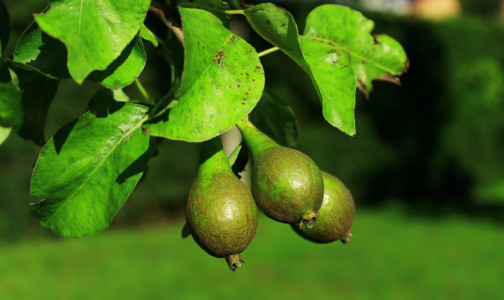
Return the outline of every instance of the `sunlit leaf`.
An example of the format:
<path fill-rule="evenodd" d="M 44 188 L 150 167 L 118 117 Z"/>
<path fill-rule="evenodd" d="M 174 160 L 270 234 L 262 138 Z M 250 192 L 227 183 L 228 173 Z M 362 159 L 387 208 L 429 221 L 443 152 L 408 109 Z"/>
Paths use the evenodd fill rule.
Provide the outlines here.
<path fill-rule="evenodd" d="M 154 33 L 144 24 L 141 25 L 140 32 L 141 38 L 150 42 L 156 47 L 158 46 L 158 41 Z"/>
<path fill-rule="evenodd" d="M 109 103 L 96 106 L 77 120 L 63 127 L 42 149 L 35 167 L 31 183 L 31 192 L 33 196 L 45 198 L 40 202 L 33 205 L 33 211 L 40 220 L 42 225 L 65 237 L 77 237 L 94 234 L 107 228 L 115 215 L 137 184 L 152 153 L 149 136 L 143 135 L 141 125 L 147 112 L 147 107 L 130 103 Z"/>
<path fill-rule="evenodd" d="M 398 82 L 397 76 L 406 69 L 407 59 L 403 49 L 397 42 L 388 36 L 382 35 L 376 37 L 376 42 L 370 34 L 373 27 L 373 22 L 365 18 L 358 12 L 343 6 L 335 5 L 324 5 L 316 8 L 309 14 L 305 31 L 305 36 L 299 37 L 296 22 L 289 12 L 271 3 L 265 3 L 245 10 L 245 14 L 252 27 L 264 38 L 284 52 L 298 64 L 310 76 L 321 99 L 324 117 L 329 123 L 350 135 L 355 134 L 354 108 L 355 104 L 355 86 L 367 95 L 371 89 L 371 80 L 378 79 Z"/>
<path fill-rule="evenodd" d="M 63 42 L 68 50 L 68 70 L 74 80 L 80 84 L 93 70 L 105 70 L 115 59 L 119 57 L 124 49 L 132 40 L 138 32 L 143 22 L 151 0 L 100 0 L 94 1 L 72 0 L 51 1 L 49 10 L 43 14 L 35 15 L 35 20 L 43 31 Z"/>
<path fill-rule="evenodd" d="M 229 129 L 252 110 L 260 99 L 264 86 L 264 73 L 255 49 L 243 40 L 226 29 L 217 18 L 207 11 L 197 9 L 181 8 L 185 41 L 185 55 L 184 70 L 179 95 L 175 97 L 178 101 L 177 105 L 164 115 L 145 125 L 146 130 L 152 135 L 192 142 L 200 142 L 212 138 Z"/>

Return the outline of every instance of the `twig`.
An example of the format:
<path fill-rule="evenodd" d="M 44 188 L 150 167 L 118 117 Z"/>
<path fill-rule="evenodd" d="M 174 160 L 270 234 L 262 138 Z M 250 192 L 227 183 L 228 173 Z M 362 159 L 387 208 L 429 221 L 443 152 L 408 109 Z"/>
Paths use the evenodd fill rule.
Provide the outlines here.
<path fill-rule="evenodd" d="M 178 27 L 173 25 L 171 21 L 166 18 L 165 15 L 164 11 L 160 8 L 159 8 L 152 5 L 148 9 L 159 18 L 174 34 L 179 41 L 184 47 L 184 37 L 182 29 Z"/>
<path fill-rule="evenodd" d="M 259 57 L 261 57 L 276 51 L 280 49 L 277 47 L 273 47 L 268 49 L 267 49 L 259 53 L 258 54 Z"/>
<path fill-rule="evenodd" d="M 144 98 L 149 104 L 150 102 L 150 97 L 145 89 L 138 78 L 135 81 L 137 87 L 140 92 Z"/>

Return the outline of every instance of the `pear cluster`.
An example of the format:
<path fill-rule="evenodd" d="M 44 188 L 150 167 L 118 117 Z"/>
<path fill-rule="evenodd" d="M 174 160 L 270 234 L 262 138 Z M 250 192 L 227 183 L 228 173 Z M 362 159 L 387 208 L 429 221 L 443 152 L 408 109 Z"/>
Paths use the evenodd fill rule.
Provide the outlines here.
<path fill-rule="evenodd" d="M 252 159 L 252 181 L 250 190 L 233 174 L 219 137 L 203 144 L 200 167 L 189 196 L 186 212 L 187 223 L 191 234 L 200 247 L 212 256 L 225 258 L 232 272 L 244 262 L 239 255 L 252 241 L 257 229 L 257 207 L 267 216 L 279 222 L 291 224 L 294 231 L 304 238 L 317 243 L 327 243 L 340 240 L 344 243 L 348 243 L 355 214 L 355 206 L 351 193 L 340 180 L 326 172 L 322 172 L 311 158 L 299 151 L 281 146 L 268 137 L 248 121 L 241 121 L 237 124 L 250 150 Z"/>

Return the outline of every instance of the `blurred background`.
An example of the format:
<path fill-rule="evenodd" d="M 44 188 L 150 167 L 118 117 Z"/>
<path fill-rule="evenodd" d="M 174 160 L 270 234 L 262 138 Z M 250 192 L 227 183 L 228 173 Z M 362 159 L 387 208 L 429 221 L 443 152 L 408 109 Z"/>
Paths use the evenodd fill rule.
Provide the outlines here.
<path fill-rule="evenodd" d="M 375 33 L 388 33 L 403 45 L 410 60 L 410 70 L 401 77 L 402 86 L 377 81 L 368 100 L 359 94 L 356 107 L 357 135 L 349 138 L 323 120 L 317 95 L 307 75 L 286 56 L 279 52 L 263 57 L 267 85 L 290 104 L 296 114 L 299 125 L 298 149 L 312 157 L 321 168 L 339 177 L 353 193 L 357 208 L 351 244 L 312 244 L 297 236 L 289 227 L 261 216 L 256 238 L 242 255 L 247 262 L 235 274 L 229 271 L 224 260 L 208 256 L 191 238 L 181 239 L 185 205 L 198 165 L 198 144 L 166 141 L 160 144 L 159 154 L 150 161 L 148 172 L 107 231 L 95 236 L 77 240 L 63 239 L 42 228 L 30 213 L 29 180 L 40 148 L 14 134 L 0 147 L 0 299 L 208 299 L 237 297 L 248 299 L 300 298 L 389 299 L 504 299 L 504 87 L 504 3 L 500 0 L 427 0 L 295 1 L 275 1 L 293 14 L 302 32 L 307 13 L 322 3 L 336 3 L 351 6 L 376 22 Z M 62 80 L 48 116 L 46 136 L 50 138 L 60 127 L 83 114 L 91 97 L 100 87 L 86 81 L 81 87 L 69 80 Z M 147 43 L 148 63 L 140 79 L 153 98 L 167 92 L 170 75 L 168 65 L 151 44 Z M 4 0 L 11 16 L 12 31 L 8 49 L 13 50 L 16 40 L 32 20 L 32 13 L 41 11 L 48 5 L 46 0 Z M 233 17 L 232 28 L 260 51 L 271 47 L 248 29 L 242 17 Z M 133 85 L 124 91 L 132 97 L 139 97 L 139 93 Z M 155 18 L 148 15 L 147 24 L 155 24 Z"/>

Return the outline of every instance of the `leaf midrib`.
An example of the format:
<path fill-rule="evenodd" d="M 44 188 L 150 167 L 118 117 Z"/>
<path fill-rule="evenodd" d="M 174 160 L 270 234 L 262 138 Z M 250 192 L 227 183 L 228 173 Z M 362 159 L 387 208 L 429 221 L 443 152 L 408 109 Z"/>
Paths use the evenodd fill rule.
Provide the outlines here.
<path fill-rule="evenodd" d="M 385 66 L 358 54 L 355 52 L 331 40 L 310 36 L 305 35 L 301 37 L 303 37 L 316 41 L 327 43 L 348 53 L 352 56 L 354 56 L 367 62 L 368 63 L 370 63 L 379 68 L 390 74 L 395 75 L 396 73 L 397 72 Z"/>
<path fill-rule="evenodd" d="M 144 116 L 140 121 L 123 135 L 113 146 L 104 158 L 100 162 L 92 171 L 89 175 L 73 193 L 66 198 L 61 204 L 55 212 L 47 219 L 46 223 L 49 223 L 59 212 L 72 198 L 73 196 L 83 188 L 94 174 L 104 163 L 107 159 L 115 150 L 122 141 L 141 126 L 143 122 L 147 120 L 148 116 Z"/>

